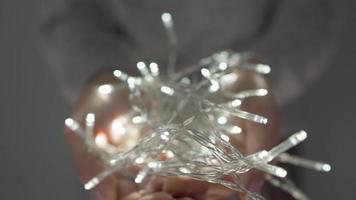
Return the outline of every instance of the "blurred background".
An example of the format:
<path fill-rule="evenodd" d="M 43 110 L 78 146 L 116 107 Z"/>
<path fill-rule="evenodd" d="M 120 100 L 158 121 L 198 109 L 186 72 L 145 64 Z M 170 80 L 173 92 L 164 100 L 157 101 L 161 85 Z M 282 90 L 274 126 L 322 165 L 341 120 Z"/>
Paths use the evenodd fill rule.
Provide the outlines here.
<path fill-rule="evenodd" d="M 34 0 L 1 0 L 0 5 L 0 44 L 1 94 L 0 103 L 1 107 L 0 158 L 0 199 L 11 199 L 15 200 L 28 199 L 62 199 L 87 199 L 87 195 L 81 185 L 68 155 L 62 134 L 64 120 L 71 110 L 70 106 L 65 100 L 54 77 L 44 62 L 38 47 L 38 12 L 41 2 Z M 339 41 L 340 45 L 325 72 L 305 93 L 302 97 L 291 102 L 281 110 L 283 121 L 292 121 L 310 133 L 308 140 L 298 147 L 298 152 L 305 157 L 330 162 L 334 168 L 328 175 L 302 169 L 297 171 L 294 175 L 300 187 L 305 190 L 311 199 L 339 199 L 343 198 L 356 199 L 356 177 L 355 173 L 356 165 L 356 134 L 355 130 L 356 120 L 356 61 L 355 57 L 356 47 L 356 1 L 344 1 L 347 8 L 344 13 L 345 25 Z"/>

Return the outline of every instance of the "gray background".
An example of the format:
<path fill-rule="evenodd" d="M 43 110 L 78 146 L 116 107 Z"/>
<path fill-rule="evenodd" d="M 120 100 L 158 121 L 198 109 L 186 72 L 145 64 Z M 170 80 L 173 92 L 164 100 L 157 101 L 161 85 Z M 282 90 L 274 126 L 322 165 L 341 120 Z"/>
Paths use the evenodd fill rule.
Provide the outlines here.
<path fill-rule="evenodd" d="M 38 3 L 33 0 L 1 0 L 0 5 L 0 38 L 1 94 L 0 103 L 1 107 L 0 160 L 0 199 L 86 199 L 86 195 L 81 186 L 68 157 L 62 136 L 63 122 L 70 109 L 63 98 L 55 81 L 42 60 L 37 45 L 37 29 L 36 18 Z M 356 98 L 356 61 L 355 57 L 356 47 L 356 14 L 351 11 L 356 9 L 356 1 L 350 1 L 349 6 L 347 26 L 344 36 L 341 40 L 341 47 L 332 62 L 332 66 L 326 72 L 312 87 L 308 89 L 305 95 L 282 110 L 283 118 L 287 121 L 294 121 L 310 133 L 309 139 L 299 147 L 299 152 L 308 157 L 328 161 L 333 164 L 333 171 L 329 174 L 321 174 L 303 170 L 298 171 L 296 178 L 312 199 L 338 199 L 343 198 L 356 199 L 356 174 L 352 171 L 356 169 L 355 152 Z"/>

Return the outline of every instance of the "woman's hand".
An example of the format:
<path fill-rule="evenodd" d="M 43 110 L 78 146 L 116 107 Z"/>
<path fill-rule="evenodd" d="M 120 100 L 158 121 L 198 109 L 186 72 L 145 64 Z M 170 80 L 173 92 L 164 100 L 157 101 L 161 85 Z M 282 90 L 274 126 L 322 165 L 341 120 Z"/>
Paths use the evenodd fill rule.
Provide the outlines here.
<path fill-rule="evenodd" d="M 219 185 L 198 181 L 183 177 L 151 177 L 149 181 L 144 185 L 138 185 L 117 175 L 112 175 L 99 184 L 93 191 L 96 199 L 114 200 L 119 199 L 131 200 L 142 199 L 154 199 L 158 200 L 173 199 L 225 199 L 235 197 L 238 199 L 239 195 L 232 191 Z M 98 75 L 85 85 L 75 106 L 71 117 L 77 121 L 83 126 L 86 114 L 91 113 L 95 114 L 96 120 L 94 131 L 106 131 L 114 119 L 130 110 L 130 106 L 128 94 L 128 90 L 124 88 L 116 90 L 109 94 L 104 96 L 98 95 L 98 87 L 103 84 L 117 84 L 118 80 L 113 76 L 111 72 L 105 72 Z M 243 131 L 241 135 L 233 135 L 230 139 L 231 143 L 245 155 L 248 155 L 263 150 L 268 150 L 274 145 L 278 139 L 278 132 L 277 113 L 273 98 L 270 92 L 265 97 L 251 97 L 244 100 L 241 107 L 243 110 L 269 118 L 267 125 L 263 125 L 244 120 L 238 120 L 239 125 Z M 65 133 L 66 140 L 74 163 L 79 173 L 82 182 L 86 182 L 93 177 L 104 170 L 104 164 L 97 158 L 88 152 L 85 146 L 85 142 L 77 135 L 73 133 L 70 129 L 66 128 Z M 238 78 L 230 84 L 225 86 L 224 89 L 235 92 L 244 90 L 265 88 L 263 89 L 269 89 L 268 83 L 263 76 L 250 71 L 235 71 Z M 259 192 L 264 182 L 264 174 L 256 170 L 252 170 L 242 175 L 243 184 L 250 190 Z M 239 196 L 243 199 L 243 194 Z"/>

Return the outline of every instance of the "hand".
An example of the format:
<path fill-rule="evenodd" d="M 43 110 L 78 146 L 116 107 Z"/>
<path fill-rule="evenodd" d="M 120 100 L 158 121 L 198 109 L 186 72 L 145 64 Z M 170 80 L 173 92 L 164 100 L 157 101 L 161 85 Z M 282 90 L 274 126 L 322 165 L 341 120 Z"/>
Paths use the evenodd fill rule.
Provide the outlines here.
<path fill-rule="evenodd" d="M 117 175 L 112 175 L 106 179 L 93 190 L 96 199 L 114 200 L 119 199 L 131 200 L 138 199 L 209 199 L 226 199 L 232 196 L 239 197 L 236 193 L 228 189 L 218 185 L 180 177 L 152 177 L 148 183 L 144 185 L 137 185 Z M 79 122 L 84 126 L 84 120 L 87 113 L 95 113 L 97 121 L 94 128 L 95 132 L 102 131 L 106 132 L 114 118 L 129 111 L 130 107 L 127 89 L 123 89 L 114 91 L 108 96 L 102 97 L 98 97 L 97 87 L 103 84 L 117 84 L 118 80 L 110 72 L 99 74 L 84 87 L 76 104 L 73 111 L 72 118 Z M 269 120 L 267 125 L 262 125 L 252 122 L 244 120 L 239 120 L 239 125 L 243 131 L 241 135 L 231 136 L 230 142 L 246 156 L 264 149 L 268 150 L 275 144 L 278 138 L 278 131 L 277 114 L 272 95 L 270 93 L 266 96 L 262 97 L 253 97 L 243 100 L 242 109 L 246 111 L 266 117 Z M 74 163 L 79 172 L 81 180 L 85 182 L 105 169 L 102 162 L 94 156 L 88 153 L 84 141 L 70 130 L 66 128 L 65 133 L 66 140 Z M 253 72 L 247 71 L 236 71 L 238 78 L 237 80 L 224 88 L 224 89 L 237 92 L 242 90 L 263 88 L 269 89 L 266 79 L 262 76 Z M 264 173 L 254 170 L 252 170 L 247 173 L 242 175 L 243 182 L 248 189 L 257 192 L 259 192 L 264 182 Z"/>

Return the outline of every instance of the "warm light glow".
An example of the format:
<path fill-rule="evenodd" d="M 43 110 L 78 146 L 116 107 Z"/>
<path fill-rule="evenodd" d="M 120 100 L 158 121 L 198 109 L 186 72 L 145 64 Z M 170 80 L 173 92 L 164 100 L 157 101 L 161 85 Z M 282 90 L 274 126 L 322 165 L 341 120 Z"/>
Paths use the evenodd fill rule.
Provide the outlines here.
<path fill-rule="evenodd" d="M 169 151 L 165 151 L 165 154 L 167 157 L 169 159 L 174 157 L 174 155 L 172 151 L 168 150 Z"/>
<path fill-rule="evenodd" d="M 260 149 L 257 153 L 244 155 L 229 141 L 242 136 L 234 135 L 242 132 L 238 118 L 263 124 L 267 123 L 267 118 L 247 111 L 240 107 L 244 99 L 264 96 L 268 94 L 267 89 L 256 88 L 245 90 L 228 90 L 238 82 L 240 75 L 236 71 L 238 67 L 263 73 L 269 73 L 270 66 L 250 62 L 249 55 L 232 54 L 230 51 L 205 58 L 195 66 L 189 69 L 176 72 L 174 69 L 176 45 L 177 41 L 174 34 L 172 17 L 169 13 L 165 13 L 161 16 L 172 46 L 168 56 L 168 72 L 165 76 L 159 77 L 159 69 L 157 63 L 146 64 L 142 62 L 137 62 L 137 67 L 141 75 L 130 76 L 119 70 L 115 70 L 113 74 L 121 84 L 129 87 L 130 106 L 118 113 L 112 120 L 104 132 L 94 132 L 95 117 L 94 113 L 89 113 L 83 121 L 85 126 L 81 127 L 75 120 L 69 118 L 64 121 L 68 127 L 77 128 L 77 132 L 82 137 L 90 153 L 97 153 L 98 157 L 106 164 L 105 168 L 85 185 L 85 189 L 91 189 L 111 175 L 124 170 L 133 165 L 136 176 L 132 177 L 135 183 L 142 183 L 147 175 L 172 176 L 182 176 L 225 186 L 233 190 L 247 192 L 246 199 L 263 199 L 257 194 L 251 193 L 244 189 L 238 175 L 242 175 L 250 170 L 257 169 L 277 177 L 283 177 L 287 176 L 287 171 L 277 165 L 277 162 L 302 166 L 320 171 L 331 171 L 331 165 L 322 162 L 318 162 L 290 155 L 285 152 L 308 137 L 305 131 L 298 132 L 268 151 Z M 116 91 L 118 84 L 108 84 L 98 85 L 95 91 L 101 100 L 109 100 L 111 96 L 104 96 Z M 299 189 L 295 189 L 293 184 L 288 185 L 288 181 L 270 179 L 266 176 L 267 181 L 289 191 L 293 196 L 298 196 Z M 225 175 L 236 174 L 224 182 Z M 183 82 L 191 85 L 184 85 Z"/>
<path fill-rule="evenodd" d="M 115 120 L 112 125 L 113 130 L 117 133 L 120 134 L 124 134 L 126 133 L 126 129 L 124 128 L 122 123 L 118 120 Z"/>
<path fill-rule="evenodd" d="M 118 118 L 113 121 L 111 125 L 111 129 L 110 134 L 113 140 L 113 141 L 118 142 L 121 140 L 126 133 L 126 128 L 124 127 L 125 123 L 126 120 L 122 118 Z"/>
<path fill-rule="evenodd" d="M 95 137 L 95 144 L 99 147 L 103 148 L 107 146 L 108 144 L 108 139 L 105 133 L 103 132 L 99 132 Z"/>

